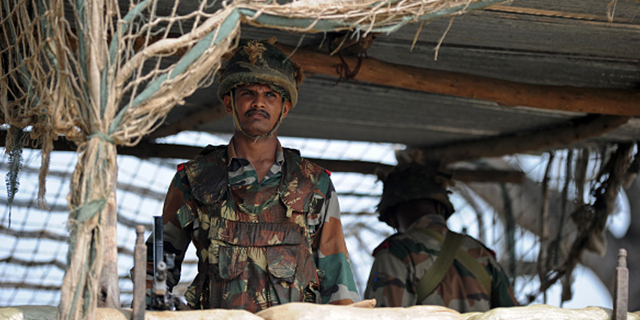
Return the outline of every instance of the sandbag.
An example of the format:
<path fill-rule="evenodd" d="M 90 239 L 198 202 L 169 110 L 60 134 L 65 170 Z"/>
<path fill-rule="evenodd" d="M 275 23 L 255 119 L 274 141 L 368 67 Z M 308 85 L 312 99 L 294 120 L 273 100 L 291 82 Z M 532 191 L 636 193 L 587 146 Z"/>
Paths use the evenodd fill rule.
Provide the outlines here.
<path fill-rule="evenodd" d="M 403 319 L 448 320 L 576 320 L 588 319 L 593 320 L 611 320 L 612 309 L 597 307 L 589 307 L 581 309 L 568 309 L 545 305 L 534 305 L 518 307 L 498 308 L 482 313 L 477 312 L 461 314 L 454 310 L 439 306 L 415 306 L 407 308 L 372 308 L 370 301 L 362 301 L 362 303 L 348 306 L 323 305 L 304 303 L 292 303 L 272 307 L 254 314 L 244 310 L 226 310 L 222 309 L 185 311 L 146 311 L 145 320 L 185 319 L 192 320 L 295 320 L 323 320 L 376 320 L 380 319 L 399 320 Z M 32 305 L 0 308 L 0 320 L 57 320 L 57 307 L 53 306 Z M 131 309 L 98 308 L 96 312 L 96 320 L 131 320 Z M 640 320 L 640 312 L 628 313 L 627 320 Z"/>
<path fill-rule="evenodd" d="M 542 304 L 532 305 L 519 307 L 499 308 L 493 309 L 484 313 L 466 313 L 462 315 L 465 320 L 582 320 L 586 319 L 593 320 L 610 320 L 612 315 L 612 309 L 597 307 L 589 307 L 581 309 L 573 309 L 561 308 Z M 640 316 L 633 313 L 628 313 L 627 320 L 640 320 Z"/>
<path fill-rule="evenodd" d="M 272 307 L 261 311 L 256 314 L 266 320 L 370 320 L 387 319 L 392 320 L 396 319 L 429 320 L 464 320 L 459 312 L 442 306 L 414 306 L 406 308 L 366 308 L 354 306 L 326 305 L 296 302 Z"/>
<path fill-rule="evenodd" d="M 211 310 L 176 311 L 147 311 L 145 314 L 145 320 L 164 320 L 168 319 L 179 320 L 262 320 L 262 318 L 248 311 L 244 310 L 211 309 Z"/>
<path fill-rule="evenodd" d="M 58 308 L 54 306 L 38 305 L 27 305 L 25 306 L 16 306 L 0 308 L 0 320 L 56 320 L 57 316 Z"/>
<path fill-rule="evenodd" d="M 214 310 L 175 311 L 146 311 L 145 316 L 145 320 L 164 320 L 168 319 L 181 320 L 179 319 L 190 320 L 262 320 L 262 318 L 244 310 L 231 310 L 218 309 Z M 0 308 L 0 320 L 56 320 L 58 308 L 54 306 L 46 306 L 33 305 L 29 306 L 20 306 Z M 131 320 L 132 309 L 97 308 L 95 318 L 97 320 Z"/>

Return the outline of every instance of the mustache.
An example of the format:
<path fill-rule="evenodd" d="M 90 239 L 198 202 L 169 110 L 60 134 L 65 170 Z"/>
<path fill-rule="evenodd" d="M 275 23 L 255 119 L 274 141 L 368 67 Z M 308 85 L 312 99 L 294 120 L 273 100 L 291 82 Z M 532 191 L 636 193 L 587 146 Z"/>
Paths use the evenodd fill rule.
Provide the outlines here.
<path fill-rule="evenodd" d="M 247 117 L 253 116 L 253 115 L 258 113 L 262 115 L 267 119 L 270 119 L 270 114 L 263 110 L 255 109 L 251 109 L 251 110 L 246 111 L 244 115 Z"/>

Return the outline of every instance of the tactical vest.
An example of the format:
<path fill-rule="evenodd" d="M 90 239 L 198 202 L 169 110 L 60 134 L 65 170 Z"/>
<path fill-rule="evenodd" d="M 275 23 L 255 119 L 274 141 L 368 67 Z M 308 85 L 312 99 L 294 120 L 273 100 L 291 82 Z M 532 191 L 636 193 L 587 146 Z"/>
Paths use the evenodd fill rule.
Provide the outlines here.
<path fill-rule="evenodd" d="M 301 158 L 297 150 L 284 149 L 284 165 L 279 185 L 270 187 L 244 186 L 230 186 L 228 182 L 227 157 L 226 146 L 207 147 L 198 158 L 185 164 L 185 169 L 192 193 L 191 199 L 177 214 L 183 227 L 193 223 L 192 240 L 196 246 L 199 259 L 198 274 L 185 296 L 192 307 L 207 309 L 212 308 L 241 309 L 256 312 L 274 305 L 301 301 L 320 302 L 319 281 L 311 246 L 316 228 L 308 226 L 308 214 L 317 214 L 325 198 L 314 197 L 314 193 L 326 196 L 321 192 L 316 192 L 321 175 L 326 170 Z"/>

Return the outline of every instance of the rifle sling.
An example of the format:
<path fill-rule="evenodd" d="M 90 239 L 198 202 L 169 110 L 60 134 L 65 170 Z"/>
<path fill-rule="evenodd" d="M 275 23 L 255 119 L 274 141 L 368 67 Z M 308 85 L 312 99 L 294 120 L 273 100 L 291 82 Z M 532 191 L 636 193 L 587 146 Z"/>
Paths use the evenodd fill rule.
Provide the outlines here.
<path fill-rule="evenodd" d="M 422 302 L 428 295 L 432 293 L 444 277 L 446 273 L 452 265 L 454 259 L 457 259 L 465 268 L 469 270 L 485 289 L 490 297 L 491 295 L 491 278 L 483 266 L 473 257 L 466 251 L 460 248 L 464 235 L 449 231 L 446 237 L 439 233 L 427 228 L 418 229 L 418 230 L 438 240 L 442 245 L 440 253 L 433 264 L 427 271 L 417 284 L 417 289 L 418 303 Z"/>

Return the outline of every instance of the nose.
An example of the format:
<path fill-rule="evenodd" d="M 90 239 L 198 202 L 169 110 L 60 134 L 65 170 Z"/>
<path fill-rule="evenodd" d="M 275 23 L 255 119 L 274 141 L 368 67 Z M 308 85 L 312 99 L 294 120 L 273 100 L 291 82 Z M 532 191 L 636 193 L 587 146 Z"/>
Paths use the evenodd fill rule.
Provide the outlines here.
<path fill-rule="evenodd" d="M 261 109 L 265 108 L 266 106 L 266 98 L 261 94 L 256 94 L 251 104 L 252 108 Z"/>

